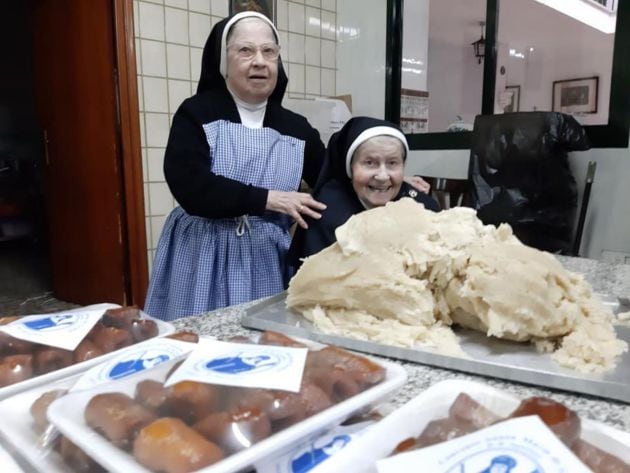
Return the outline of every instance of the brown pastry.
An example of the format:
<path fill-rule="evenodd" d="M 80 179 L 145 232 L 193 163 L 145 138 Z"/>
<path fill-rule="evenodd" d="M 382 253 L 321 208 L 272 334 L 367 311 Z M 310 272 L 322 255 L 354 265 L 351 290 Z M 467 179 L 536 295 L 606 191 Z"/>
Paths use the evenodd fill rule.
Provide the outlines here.
<path fill-rule="evenodd" d="M 85 338 L 76 348 L 73 353 L 73 358 L 75 363 L 77 363 L 95 358 L 104 354 L 105 352 L 91 340 L 89 338 Z"/>
<path fill-rule="evenodd" d="M 73 352 L 54 347 L 43 347 L 36 350 L 34 358 L 34 369 L 37 374 L 42 374 L 58 370 L 71 365 L 73 362 Z"/>
<path fill-rule="evenodd" d="M 18 355 L 13 355 L 4 357 L 0 359 L 0 387 L 4 387 L 31 378 L 33 375 L 33 356 L 29 354 L 22 354 Z"/>
<path fill-rule="evenodd" d="M 219 447 L 188 426 L 178 418 L 166 418 L 159 419 L 141 429 L 133 445 L 133 454 L 137 461 L 153 471 L 168 473 L 188 473 L 210 465 L 222 459 L 224 455 Z"/>
<path fill-rule="evenodd" d="M 49 391 L 41 395 L 30 407 L 30 412 L 34 420 L 35 426 L 38 431 L 43 431 L 49 424 L 46 416 L 48 408 L 52 402 L 65 394 L 68 391 L 64 389 L 55 390 Z"/>
<path fill-rule="evenodd" d="M 130 345 L 133 343 L 133 338 L 128 330 L 114 327 L 108 327 L 101 325 L 97 325 L 98 329 L 92 334 L 90 338 L 104 353 L 108 353 Z"/>
<path fill-rule="evenodd" d="M 342 370 L 352 379 L 358 384 L 360 389 L 363 390 L 370 386 L 381 382 L 385 377 L 385 369 L 367 358 L 333 346 L 329 346 L 317 351 L 309 352 L 308 360 L 308 365 L 314 367 L 323 367 L 334 368 Z"/>
<path fill-rule="evenodd" d="M 61 436 L 60 438 L 58 450 L 65 462 L 71 467 L 74 472 L 81 473 L 99 473 L 107 471 L 97 463 L 82 450 L 65 437 Z"/>
<path fill-rule="evenodd" d="M 198 343 L 199 338 L 198 334 L 191 331 L 181 331 L 169 335 L 165 338 L 169 338 L 186 342 L 194 343 Z"/>
<path fill-rule="evenodd" d="M 502 418 L 490 411 L 470 397 L 470 396 L 464 393 L 460 393 L 449 409 L 449 416 L 455 420 L 469 423 L 477 429 L 485 428 L 503 419 Z"/>
<path fill-rule="evenodd" d="M 165 388 L 161 382 L 147 379 L 142 381 L 137 384 L 134 398 L 138 402 L 153 412 L 159 415 L 166 415 L 168 410 L 166 406 L 168 392 L 168 388 Z"/>
<path fill-rule="evenodd" d="M 361 391 L 361 387 L 352 376 L 351 377 L 344 368 L 324 365 L 322 366 L 312 366 L 305 368 L 304 377 L 305 380 L 319 387 L 333 403 L 338 403 L 355 395 Z"/>
<path fill-rule="evenodd" d="M 206 438 L 220 446 L 225 451 L 230 454 L 234 453 L 247 448 L 265 438 L 271 434 L 271 423 L 267 415 L 257 408 L 242 408 L 232 412 L 217 412 L 210 415 L 193 425 L 193 429 L 200 433 Z"/>
<path fill-rule="evenodd" d="M 166 407 L 168 411 L 172 415 L 181 419 L 188 424 L 194 424 L 207 416 L 216 409 L 219 398 L 219 392 L 216 386 L 192 381 L 182 381 L 167 388 L 167 396 Z"/>
<path fill-rule="evenodd" d="M 6 325 L 22 317 L 20 316 L 3 316 L 1 317 L 0 318 L 0 325 Z"/>
<path fill-rule="evenodd" d="M 156 322 L 152 320 L 148 319 L 141 319 L 135 320 L 131 323 L 130 331 L 135 343 L 140 342 L 157 336 L 159 332 L 159 329 Z"/>
<path fill-rule="evenodd" d="M 589 467 L 595 473 L 630 473 L 630 466 L 619 458 L 609 454 L 591 444 L 578 438 L 573 444 L 571 449 L 581 461 Z"/>
<path fill-rule="evenodd" d="M 133 321 L 140 319 L 140 310 L 136 307 L 131 306 L 129 307 L 124 307 L 113 309 L 109 309 L 102 315 L 102 322 L 105 326 L 125 329 L 129 329 Z"/>
<path fill-rule="evenodd" d="M 0 332 L 0 355 L 30 354 L 36 348 L 36 344 L 23 340 L 13 337 L 3 332 Z"/>
<path fill-rule="evenodd" d="M 511 418 L 523 416 L 538 415 L 545 424 L 569 447 L 580 437 L 581 429 L 581 423 L 579 418 L 576 413 L 562 404 L 548 398 L 540 397 L 532 397 L 522 401 L 518 408 L 510 415 Z"/>
<path fill-rule="evenodd" d="M 87 404 L 84 415 L 87 424 L 105 437 L 118 447 L 124 449 L 130 449 L 139 430 L 153 421 L 156 417 L 150 411 L 130 397 L 122 393 L 105 393 L 94 396 Z"/>
<path fill-rule="evenodd" d="M 296 341 L 289 337 L 281 333 L 273 331 L 264 331 L 261 335 L 258 341 L 259 344 L 266 345 L 271 345 L 293 347 L 300 347 L 304 348 L 306 345 Z"/>

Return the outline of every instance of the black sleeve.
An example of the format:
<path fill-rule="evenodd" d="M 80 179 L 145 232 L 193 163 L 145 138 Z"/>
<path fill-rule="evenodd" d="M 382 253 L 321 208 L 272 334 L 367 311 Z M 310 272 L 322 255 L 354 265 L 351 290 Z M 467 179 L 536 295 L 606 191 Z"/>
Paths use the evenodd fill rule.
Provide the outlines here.
<path fill-rule="evenodd" d="M 316 129 L 311 128 L 310 136 L 306 139 L 304 162 L 302 178 L 306 181 L 311 188 L 315 188 L 316 183 L 322 167 L 325 153 L 325 148 L 321 140 L 319 133 Z"/>
<path fill-rule="evenodd" d="M 201 124 L 202 120 L 197 117 L 189 103 L 185 101 L 174 116 L 165 154 L 164 169 L 166 180 L 173 195 L 181 207 L 191 215 L 209 218 L 217 218 L 234 217 L 246 214 L 255 215 L 263 215 L 266 206 L 268 190 L 250 185 L 212 173 L 210 169 L 210 150 Z"/>

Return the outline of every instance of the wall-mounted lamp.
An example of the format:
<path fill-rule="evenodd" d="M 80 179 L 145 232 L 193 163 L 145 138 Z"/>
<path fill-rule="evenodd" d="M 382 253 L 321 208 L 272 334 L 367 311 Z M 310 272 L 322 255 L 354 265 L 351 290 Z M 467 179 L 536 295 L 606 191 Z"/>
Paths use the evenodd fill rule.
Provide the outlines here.
<path fill-rule="evenodd" d="M 473 46 L 475 56 L 478 60 L 478 64 L 481 64 L 485 54 L 485 44 L 486 42 L 484 36 L 484 32 L 485 22 L 479 22 L 481 30 L 481 34 L 480 39 L 470 44 Z"/>

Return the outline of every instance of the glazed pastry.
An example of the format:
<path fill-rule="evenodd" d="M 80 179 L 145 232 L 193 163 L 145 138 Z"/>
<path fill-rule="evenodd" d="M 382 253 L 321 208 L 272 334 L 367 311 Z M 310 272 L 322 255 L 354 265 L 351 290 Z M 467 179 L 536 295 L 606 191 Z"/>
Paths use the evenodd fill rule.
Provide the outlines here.
<path fill-rule="evenodd" d="M 191 331 L 181 331 L 169 335 L 165 338 L 169 338 L 182 341 L 193 343 L 197 343 L 199 339 L 199 336 L 195 333 Z"/>
<path fill-rule="evenodd" d="M 265 413 L 273 423 L 290 417 L 303 419 L 305 416 L 305 406 L 299 394 L 285 391 L 261 389 L 248 389 L 243 391 L 241 396 L 234 398 L 231 410 L 248 408 L 253 409 L 257 409 Z"/>
<path fill-rule="evenodd" d="M 272 345 L 292 347 L 306 347 L 306 345 L 296 341 L 289 337 L 281 333 L 272 331 L 264 331 L 261 335 L 258 341 L 259 344 L 266 345 Z"/>
<path fill-rule="evenodd" d="M 154 337 L 158 335 L 159 330 L 157 325 L 155 321 L 147 319 L 133 320 L 129 329 L 133 338 L 134 342 L 140 342 Z"/>
<path fill-rule="evenodd" d="M 23 340 L 13 337 L 3 332 L 0 332 L 0 355 L 30 354 L 35 348 L 36 344 Z"/>
<path fill-rule="evenodd" d="M 624 462 L 620 459 L 607 453 L 600 449 L 578 438 L 573 444 L 572 450 L 580 460 L 596 473 L 630 473 L 630 465 Z"/>
<path fill-rule="evenodd" d="M 231 454 L 247 448 L 261 440 L 267 437 L 271 434 L 271 422 L 266 414 L 256 408 L 244 408 L 231 412 L 219 412 L 211 414 L 205 418 L 193 425 L 193 429 L 200 433 L 206 438 L 220 446 L 226 452 Z"/>
<path fill-rule="evenodd" d="M 179 419 L 166 417 L 159 419 L 141 429 L 133 445 L 133 454 L 137 461 L 148 468 L 156 472 L 173 473 L 188 473 L 210 465 L 222 459 L 224 455 L 219 447 L 188 426 Z"/>
<path fill-rule="evenodd" d="M 539 397 L 532 397 L 522 401 L 518 408 L 509 417 L 518 417 L 523 416 L 538 415 L 543 422 L 569 447 L 580 437 L 581 429 L 581 423 L 579 418 L 576 413 L 562 404 L 547 398 Z"/>
<path fill-rule="evenodd" d="M 4 387 L 28 379 L 33 376 L 33 356 L 29 354 L 21 354 L 3 357 L 0 362 L 0 387 Z"/>
<path fill-rule="evenodd" d="M 99 473 L 107 471 L 97 463 L 82 450 L 64 436 L 60 436 L 60 438 L 58 450 L 65 462 L 71 467 L 74 472 L 81 473 Z"/>
<path fill-rule="evenodd" d="M 140 382 L 136 385 L 135 400 L 153 412 L 159 415 L 166 415 L 168 410 L 166 406 L 168 390 L 168 388 L 164 388 L 163 383 L 153 380 L 148 379 Z"/>
<path fill-rule="evenodd" d="M 216 409 L 219 398 L 217 386 L 191 381 L 182 381 L 167 388 L 167 396 L 166 407 L 170 414 L 181 419 L 188 424 L 194 424 L 207 416 Z"/>
<path fill-rule="evenodd" d="M 10 323 L 14 321 L 19 319 L 22 316 L 4 316 L 0 317 L 0 325 L 5 325 Z"/>
<path fill-rule="evenodd" d="M 156 417 L 149 410 L 125 394 L 121 393 L 105 393 L 94 396 L 87 405 L 84 414 L 86 422 L 89 426 L 104 436 L 119 448 L 130 449 L 139 430 L 153 421 Z"/>
<path fill-rule="evenodd" d="M 97 325 L 98 329 L 90 338 L 103 352 L 108 353 L 130 345 L 133 343 L 133 339 L 128 330 L 112 327 L 108 327 L 101 325 Z"/>
<path fill-rule="evenodd" d="M 34 369 L 37 374 L 42 374 L 61 369 L 70 365 L 73 363 L 73 352 L 53 347 L 43 347 L 35 351 L 34 362 Z"/>
<path fill-rule="evenodd" d="M 104 325 L 110 327 L 129 329 L 133 321 L 140 319 L 140 310 L 136 307 L 131 306 L 129 307 L 124 307 L 113 309 L 108 309 L 103 315 L 101 320 Z"/>
<path fill-rule="evenodd" d="M 85 338 L 76 348 L 73 353 L 73 358 L 75 363 L 76 363 L 92 359 L 104 354 L 104 351 L 99 347 L 91 340 L 89 338 Z"/>
<path fill-rule="evenodd" d="M 305 368 L 304 379 L 320 388 L 333 403 L 337 403 L 349 398 L 359 393 L 361 389 L 358 383 L 348 373 L 345 369 L 331 366 L 321 366 L 317 367 L 311 367 Z"/>
<path fill-rule="evenodd" d="M 64 389 L 49 391 L 41 395 L 30 407 L 30 412 L 33 418 L 36 427 L 39 431 L 43 431 L 49 424 L 46 416 L 47 414 L 47 410 L 51 403 L 65 394 L 68 391 Z"/>
<path fill-rule="evenodd" d="M 468 423 L 479 429 L 489 426 L 503 419 L 502 418 L 490 411 L 466 394 L 461 392 L 455 400 L 449 409 L 449 416 L 455 420 L 457 420 Z"/>
<path fill-rule="evenodd" d="M 332 367 L 345 371 L 348 377 L 352 378 L 359 386 L 361 390 L 380 382 L 385 378 L 385 369 L 381 366 L 375 363 L 363 356 L 357 355 L 337 347 L 332 346 L 328 346 L 320 350 L 309 353 L 309 362 L 313 364 L 317 367 Z"/>

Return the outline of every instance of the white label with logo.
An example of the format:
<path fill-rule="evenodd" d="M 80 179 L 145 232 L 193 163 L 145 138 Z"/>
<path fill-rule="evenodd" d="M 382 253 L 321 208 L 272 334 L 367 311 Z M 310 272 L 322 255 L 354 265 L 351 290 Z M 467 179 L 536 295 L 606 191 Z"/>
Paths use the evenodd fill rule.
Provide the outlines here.
<path fill-rule="evenodd" d="M 60 312 L 48 314 L 26 316 L 0 327 L 0 331 L 19 339 L 72 351 L 74 350 L 100 319 L 105 311 L 101 309 L 92 310 Z"/>
<path fill-rule="evenodd" d="M 315 438 L 301 444 L 294 448 L 287 454 L 277 458 L 264 462 L 255 465 L 257 473 L 305 473 L 310 471 L 323 462 L 334 456 L 338 452 L 344 448 L 352 441 L 363 434 L 370 426 L 374 424 L 374 421 L 366 421 L 346 426 L 338 426 Z"/>
<path fill-rule="evenodd" d="M 124 349 L 116 356 L 84 373 L 71 389 L 73 391 L 87 389 L 100 384 L 123 378 L 156 366 L 174 359 L 192 351 L 197 344 L 166 338 L 155 338 Z"/>
<path fill-rule="evenodd" d="M 224 342 L 204 339 L 200 339 L 197 347 L 186 360 L 168 379 L 164 386 L 169 386 L 182 381 L 195 381 L 214 384 L 245 387 L 275 389 L 295 392 L 299 392 L 307 353 L 307 348 L 300 348 Z"/>
<path fill-rule="evenodd" d="M 418 465 L 422 465 L 422 470 L 438 473 L 492 473 L 496 472 L 513 473 L 587 473 L 591 471 L 569 450 L 536 415 L 508 420 L 468 435 L 422 449 L 396 455 L 377 462 L 378 473 L 401 473 L 418 471 Z"/>

